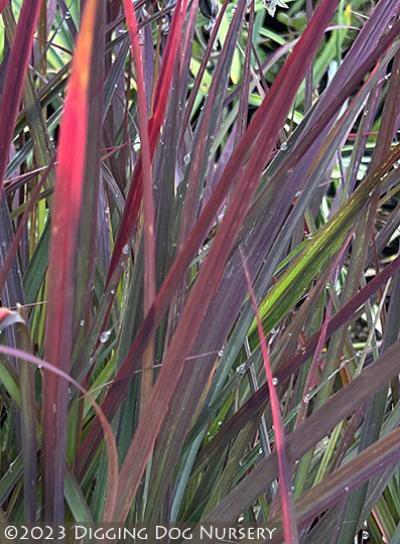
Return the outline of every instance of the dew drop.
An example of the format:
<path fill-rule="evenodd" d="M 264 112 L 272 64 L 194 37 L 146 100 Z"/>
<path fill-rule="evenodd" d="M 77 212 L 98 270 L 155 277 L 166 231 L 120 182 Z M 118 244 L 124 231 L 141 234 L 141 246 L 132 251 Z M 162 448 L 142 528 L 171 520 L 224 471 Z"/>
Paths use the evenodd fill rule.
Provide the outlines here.
<path fill-rule="evenodd" d="M 184 156 L 184 160 L 183 158 L 185 164 L 189 164 L 189 163 L 191 159 L 191 155 L 189 154 L 188 154 Z"/>
<path fill-rule="evenodd" d="M 240 365 L 239 365 L 236 370 L 238 374 L 242 374 L 241 375 L 245 374 L 246 370 L 246 364 L 244 363 Z"/>
<path fill-rule="evenodd" d="M 274 377 L 272 380 L 272 384 L 275 386 L 279 385 L 278 384 L 278 378 Z"/>
<path fill-rule="evenodd" d="M 107 330 L 102 332 L 99 339 L 101 343 L 106 343 L 108 340 L 111 334 L 111 330 Z"/>
<path fill-rule="evenodd" d="M 79 323 L 82 328 L 85 324 L 85 320 L 81 319 Z"/>
<path fill-rule="evenodd" d="M 161 31 L 164 35 L 168 33 L 170 28 L 168 19 L 162 25 L 161 27 Z"/>
<path fill-rule="evenodd" d="M 122 252 L 124 255 L 128 255 L 129 253 L 129 245 L 127 244 L 126 243 L 123 247 Z"/>
<path fill-rule="evenodd" d="M 283 151 L 287 149 L 287 147 L 288 147 L 286 142 L 283 142 L 280 147 L 280 150 L 284 150 Z"/>

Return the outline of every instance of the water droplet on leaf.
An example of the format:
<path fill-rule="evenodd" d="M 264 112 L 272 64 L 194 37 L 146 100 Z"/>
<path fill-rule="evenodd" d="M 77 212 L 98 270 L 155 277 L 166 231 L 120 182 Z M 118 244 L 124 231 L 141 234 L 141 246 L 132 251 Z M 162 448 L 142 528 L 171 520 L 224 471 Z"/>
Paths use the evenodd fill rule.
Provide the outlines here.
<path fill-rule="evenodd" d="M 108 340 L 111 334 L 111 330 L 107 330 L 102 332 L 99 339 L 101 343 L 106 343 Z"/>

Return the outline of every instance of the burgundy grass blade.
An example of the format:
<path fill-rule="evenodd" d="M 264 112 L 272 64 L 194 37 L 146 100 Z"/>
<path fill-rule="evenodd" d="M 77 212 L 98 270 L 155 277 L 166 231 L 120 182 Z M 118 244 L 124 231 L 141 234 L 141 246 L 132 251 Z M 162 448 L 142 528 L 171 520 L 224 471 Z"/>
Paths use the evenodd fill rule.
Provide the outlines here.
<path fill-rule="evenodd" d="M 52 220 L 52 231 L 48 277 L 48 301 L 45 340 L 45 355 L 59 370 L 68 373 L 71 365 L 73 331 L 72 326 L 74 312 L 75 292 L 74 268 L 77 249 L 76 245 L 79 228 L 85 163 L 85 153 L 87 138 L 89 78 L 96 18 L 97 0 L 89 0 L 86 4 L 76 48 L 61 128 Z M 65 381 L 61 381 L 55 373 L 45 373 L 43 405 L 43 436 L 44 486 L 46 506 L 45 516 L 48 521 L 62 521 L 64 516 L 64 474 L 66 447 L 68 390 Z"/>
<path fill-rule="evenodd" d="M 210 150 L 216 131 L 218 121 L 221 116 L 223 99 L 229 80 L 229 72 L 235 48 L 243 21 L 246 6 L 243 2 L 239 2 L 233 17 L 216 66 L 200 120 L 196 131 L 190 163 L 186 176 L 188 181 L 185 196 L 180 229 L 180 240 L 186 240 L 195 223 L 198 216 L 201 201 L 200 197 L 209 159 Z"/>
<path fill-rule="evenodd" d="M 200 88 L 200 86 L 210 58 L 225 12 L 228 6 L 229 0 L 225 0 L 219 11 L 218 16 L 210 36 L 199 70 L 197 74 L 192 88 L 190 94 L 183 118 L 182 124 L 183 130 L 182 128 L 181 138 L 183 138 L 186 129 L 188 125 L 194 104 Z"/>
<path fill-rule="evenodd" d="M 257 302 L 250 276 L 243 253 L 241 252 L 242 263 L 248 288 L 256 318 L 258 332 L 262 353 L 270 400 L 272 419 L 274 431 L 278 466 L 280 497 L 283 521 L 283 529 L 285 540 L 288 544 L 295 544 L 299 542 L 295 510 L 292 498 L 290 468 L 286 454 L 286 446 L 285 433 L 280 410 L 280 405 L 272 370 L 267 344 L 260 314 L 257 306 Z"/>
<path fill-rule="evenodd" d="M 15 125 L 22 96 L 24 81 L 33 44 L 33 35 L 36 28 L 41 7 L 41 0 L 37 0 L 33 2 L 30 0 L 25 0 L 22 7 L 16 30 L 14 42 L 12 45 L 11 53 L 7 63 L 7 68 L 1 101 L 0 110 L 0 125 L 2 128 L 2 136 L 0 140 L 0 198 L 2 198 L 4 177 L 7 164 L 9 151 L 14 132 Z M 3 2 L 0 9 L 5 8 L 6 2 Z"/>

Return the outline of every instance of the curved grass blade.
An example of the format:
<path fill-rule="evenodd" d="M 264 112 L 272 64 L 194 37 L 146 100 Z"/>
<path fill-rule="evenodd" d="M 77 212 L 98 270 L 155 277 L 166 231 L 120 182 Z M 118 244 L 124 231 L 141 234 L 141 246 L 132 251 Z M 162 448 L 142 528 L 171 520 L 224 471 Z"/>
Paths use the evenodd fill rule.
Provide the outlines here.
<path fill-rule="evenodd" d="M 24 321 L 19 312 L 13 311 L 7 308 L 0 307 L 0 330 L 2 330 L 9 326 L 13 325 L 17 323 L 24 323 Z"/>
<path fill-rule="evenodd" d="M 54 374 L 59 378 L 74 386 L 88 401 L 91 405 L 99 420 L 104 433 L 108 459 L 108 484 L 107 493 L 105 499 L 105 507 L 103 517 L 103 522 L 112 522 L 114 513 L 117 491 L 118 463 L 118 454 L 112 428 L 104 413 L 88 391 L 66 373 L 55 366 L 55 365 L 21 350 L 0 345 L 0 353 L 10 356 L 19 358 L 19 359 L 44 369 L 48 372 Z"/>

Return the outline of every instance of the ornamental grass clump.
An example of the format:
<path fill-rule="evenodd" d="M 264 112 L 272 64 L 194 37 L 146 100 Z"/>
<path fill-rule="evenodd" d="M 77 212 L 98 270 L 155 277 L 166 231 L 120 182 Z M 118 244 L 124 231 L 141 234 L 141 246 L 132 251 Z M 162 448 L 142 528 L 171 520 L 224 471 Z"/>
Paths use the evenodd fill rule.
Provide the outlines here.
<path fill-rule="evenodd" d="M 179 0 L 165 3 L 124 0 L 1 0 L 0 141 L 0 531 L 10 524 L 64 523 L 177 524 L 269 527 L 268 541 L 292 543 L 400 543 L 399 433 L 400 173 L 400 1 L 339 1 Z"/>

